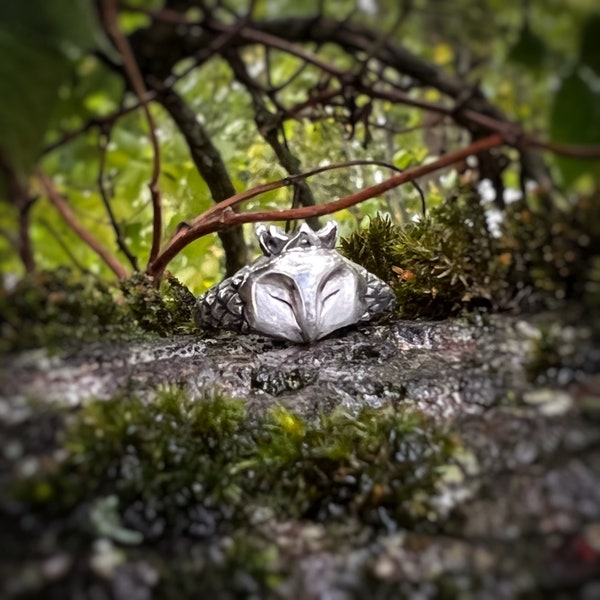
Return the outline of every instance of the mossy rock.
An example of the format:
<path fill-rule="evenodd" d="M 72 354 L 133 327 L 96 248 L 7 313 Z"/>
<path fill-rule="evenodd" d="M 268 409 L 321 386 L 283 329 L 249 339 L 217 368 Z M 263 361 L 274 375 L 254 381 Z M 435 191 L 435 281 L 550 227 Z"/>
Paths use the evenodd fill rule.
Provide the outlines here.
<path fill-rule="evenodd" d="M 154 399 L 145 401 L 133 396 L 122 396 L 106 401 L 91 402 L 77 412 L 63 414 L 64 422 L 57 434 L 53 455 L 61 458 L 39 462 L 36 474 L 18 478 L 3 499 L 15 518 L 32 518 L 33 529 L 16 529 L 13 555 L 16 560 L 42 543 L 85 557 L 98 551 L 101 538 L 103 551 L 125 563 L 143 558 L 160 570 L 159 595 L 180 593 L 189 598 L 192 589 L 253 591 L 265 598 L 265 591 L 278 585 L 284 576 L 284 560 L 273 541 L 264 538 L 264 528 L 294 520 L 302 528 L 312 523 L 327 532 L 325 543 L 353 545 L 365 530 L 385 533 L 391 525 L 430 529 L 438 488 L 459 447 L 457 439 L 420 412 L 409 410 L 364 410 L 354 415 L 339 410 L 309 421 L 283 408 L 272 409 L 262 416 L 250 419 L 244 402 L 218 397 L 192 400 L 182 389 L 160 389 Z M 75 578 L 87 569 L 85 562 L 73 566 Z"/>
<path fill-rule="evenodd" d="M 341 241 L 342 252 L 390 284 L 397 294 L 399 316 L 406 318 L 445 318 L 467 309 L 502 310 L 520 308 L 556 308 L 562 301 L 574 299 L 591 308 L 600 307 L 600 203 L 592 198 L 579 198 L 574 206 L 560 208 L 556 204 L 531 200 L 529 205 L 524 201 L 513 202 L 502 216 L 498 231 L 491 233 L 488 224 L 488 209 L 474 190 L 461 190 L 421 218 L 401 226 L 393 224 L 388 217 L 376 216 L 368 225 Z"/>
<path fill-rule="evenodd" d="M 34 348 L 44 347 L 52 351 L 102 340 L 116 341 L 143 338 L 145 332 L 164 336 L 193 332 L 192 310 L 195 300 L 193 294 L 172 276 L 167 275 L 157 290 L 151 278 L 140 273 L 120 282 L 119 286 L 112 286 L 91 275 L 76 273 L 66 267 L 52 271 L 44 271 L 27 275 L 10 290 L 0 288 L 0 352 L 17 352 Z"/>
<path fill-rule="evenodd" d="M 268 505 L 275 513 L 325 522 L 334 515 L 362 515 L 374 524 L 379 523 L 378 511 L 385 506 L 392 518 L 405 522 L 419 518 L 438 478 L 438 468 L 451 457 L 454 442 L 420 412 L 365 409 L 355 416 L 339 410 L 312 423 L 282 408 L 276 408 L 260 419 L 249 420 L 244 402 L 219 398 L 193 401 L 178 389 L 167 389 L 148 404 L 134 397 L 119 397 L 112 400 L 92 402 L 86 405 L 64 432 L 61 443 L 68 456 L 57 469 L 22 483 L 18 496 L 53 514 L 70 514 L 78 505 L 116 493 L 122 515 L 133 517 L 140 496 L 162 514 L 175 531 L 181 528 L 169 518 L 183 507 L 201 504 L 207 510 L 219 513 L 218 520 L 228 513 L 228 520 L 246 520 L 248 506 Z"/>
<path fill-rule="evenodd" d="M 390 284 L 397 294 L 399 315 L 404 318 L 443 318 L 456 313 L 466 306 L 480 303 L 492 305 L 492 297 L 490 265 L 493 260 L 493 247 L 486 223 L 485 212 L 477 195 L 471 191 L 442 204 L 429 212 L 427 216 L 402 226 L 395 225 L 386 217 L 378 216 L 372 219 L 368 226 L 341 241 L 341 250 L 346 256 L 362 265 Z"/>

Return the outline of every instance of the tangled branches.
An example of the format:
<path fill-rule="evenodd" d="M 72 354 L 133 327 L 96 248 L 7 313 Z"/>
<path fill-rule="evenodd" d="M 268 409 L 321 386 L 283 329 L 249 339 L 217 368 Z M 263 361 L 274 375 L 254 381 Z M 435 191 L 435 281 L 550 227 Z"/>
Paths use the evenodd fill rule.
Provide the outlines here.
<path fill-rule="evenodd" d="M 463 163 L 469 157 L 477 157 L 477 179 L 490 179 L 496 190 L 496 201 L 500 209 L 504 199 L 502 173 L 508 159 L 503 149 L 513 147 L 520 157 L 522 180 L 534 180 L 546 191 L 553 186 L 538 150 L 579 158 L 600 158 L 600 148 L 591 146 L 570 146 L 547 142 L 528 132 L 487 101 L 478 87 L 466 85 L 463 79 L 421 59 L 398 44 L 393 35 L 405 16 L 400 12 L 392 30 L 383 34 L 350 18 L 335 20 L 320 14 L 310 18 L 255 19 L 252 1 L 245 15 L 232 14 L 219 2 L 211 9 L 202 2 L 167 1 L 163 9 L 148 11 L 109 0 L 101 2 L 104 26 L 121 59 L 119 64 L 105 57 L 134 93 L 136 101 L 102 118 L 93 118 L 75 130 L 68 132 L 46 149 L 49 154 L 92 128 L 99 128 L 99 138 L 126 114 L 142 109 L 146 119 L 153 155 L 149 186 L 153 216 L 147 273 L 159 280 L 171 261 L 191 242 L 210 233 L 219 233 L 225 250 L 228 273 L 237 269 L 247 259 L 241 224 L 260 221 L 313 220 L 375 197 L 405 183 L 416 184 L 420 177 Z M 306 179 L 325 170 L 347 168 L 358 164 L 352 160 L 310 170 L 303 169 L 296 153 L 286 136 L 285 124 L 292 120 L 317 121 L 332 117 L 353 137 L 360 127 L 366 145 L 372 140 L 371 129 L 383 126 L 371 117 L 378 102 L 415 108 L 457 127 L 466 141 L 457 150 L 432 152 L 431 159 L 347 196 L 319 205 Z M 216 57 L 222 58 L 251 98 L 256 129 L 271 148 L 288 177 L 236 193 L 228 168 L 208 132 L 173 86 L 191 71 Z M 152 104 L 165 108 L 188 145 L 193 162 L 207 185 L 215 204 L 208 210 L 189 219 L 170 232 L 164 232 L 160 189 L 161 153 Z M 67 202 L 47 175 L 39 174 L 41 186 L 68 226 L 121 278 L 130 275 L 130 269 L 76 220 Z M 285 209 L 239 212 L 242 203 L 261 194 L 290 185 L 295 189 L 293 207 Z M 134 270 L 138 262 L 126 247 L 103 186 L 105 139 L 98 183 L 118 246 Z M 294 57 L 299 67 L 285 81 L 274 84 L 269 66 L 273 51 Z M 318 71 L 317 84 L 306 90 L 306 97 L 291 104 L 285 90 L 309 68 Z M 119 15 L 143 12 L 150 23 L 127 37 L 119 25 Z M 264 57 L 265 77 L 257 78 L 244 60 L 244 50 L 257 47 Z M 335 44 L 347 59 L 344 68 L 319 50 L 326 44 Z M 433 103 L 416 91 L 435 90 L 441 100 Z M 175 70 L 175 65 L 186 59 L 190 61 L 185 69 Z M 32 268 L 31 248 L 26 253 L 28 269 Z M 371 161 L 385 167 L 394 165 Z"/>

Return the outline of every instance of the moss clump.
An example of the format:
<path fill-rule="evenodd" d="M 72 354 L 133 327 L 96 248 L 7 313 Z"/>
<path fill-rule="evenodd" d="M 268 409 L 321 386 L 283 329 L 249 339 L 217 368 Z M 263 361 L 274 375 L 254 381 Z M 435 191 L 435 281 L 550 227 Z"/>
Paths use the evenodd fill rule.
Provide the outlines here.
<path fill-rule="evenodd" d="M 373 219 L 368 227 L 360 230 L 341 242 L 341 250 L 349 257 L 391 284 L 397 294 L 400 316 L 407 318 L 423 317 L 442 318 L 457 312 L 466 305 L 483 302 L 490 305 L 492 296 L 490 288 L 491 278 L 490 265 L 493 261 L 493 244 L 487 229 L 485 213 L 477 195 L 471 191 L 446 202 L 430 211 L 427 217 L 401 227 L 393 224 L 389 219 L 378 216 Z"/>
<path fill-rule="evenodd" d="M 195 302 L 193 294 L 173 277 L 167 276 L 158 291 L 154 286 L 152 280 L 142 274 L 136 274 L 130 279 L 121 282 L 121 288 L 115 288 L 90 275 L 77 274 L 66 268 L 60 268 L 54 271 L 45 271 L 25 276 L 11 291 L 0 289 L 0 352 L 16 352 L 33 348 L 44 347 L 54 350 L 63 347 L 107 339 L 115 341 L 125 338 L 131 339 L 149 332 L 163 336 L 193 331 L 192 308 Z"/>
<path fill-rule="evenodd" d="M 521 201 L 508 206 L 504 219 L 498 252 L 508 265 L 504 272 L 507 286 L 514 291 L 532 290 L 530 296 L 534 302 L 552 306 L 565 299 L 580 299 L 588 308 L 600 308 L 600 203 L 598 197 L 582 197 L 565 210 L 552 203 L 543 202 L 537 207 L 530 207 Z"/>
<path fill-rule="evenodd" d="M 270 494 L 264 499 L 279 512 L 292 505 L 297 517 L 314 519 L 320 522 L 353 516 L 375 526 L 381 525 L 382 511 L 397 523 L 407 524 L 423 518 L 431 508 L 429 504 L 439 478 L 439 468 L 448 461 L 454 447 L 453 439 L 444 434 L 420 413 L 364 409 L 356 418 L 339 411 L 322 417 L 316 425 L 310 425 L 287 411 L 280 409 L 270 413 L 267 423 L 267 434 L 257 448 L 258 452 L 251 465 L 253 469 L 263 470 Z"/>
<path fill-rule="evenodd" d="M 407 318 L 443 318 L 475 306 L 502 309 L 520 306 L 540 308 L 553 307 L 566 300 L 576 300 L 589 307 L 600 307 L 600 204 L 591 198 L 581 198 L 572 206 L 564 210 L 549 202 L 535 209 L 522 202 L 512 203 L 503 215 L 498 235 L 492 236 L 488 229 L 485 208 L 475 192 L 467 190 L 430 211 L 427 217 L 400 227 L 379 216 L 371 220 L 369 226 L 342 240 L 341 249 L 349 257 L 391 284 L 398 298 L 400 316 Z"/>
<path fill-rule="evenodd" d="M 179 391 L 169 389 L 147 404 L 133 397 L 89 403 L 65 431 L 62 444 L 67 456 L 57 469 L 22 482 L 18 496 L 55 514 L 69 513 L 78 505 L 116 493 L 121 517 L 126 527 L 140 531 L 145 538 L 152 539 L 153 524 L 143 522 L 149 505 L 164 522 L 163 531 L 179 532 L 194 529 L 193 516 L 186 510 L 202 506 L 203 519 L 209 516 L 216 524 L 227 515 L 227 522 L 247 522 L 249 506 L 269 507 L 277 515 L 321 521 L 359 514 L 374 525 L 380 523 L 381 509 L 389 510 L 389 517 L 403 523 L 423 516 L 430 508 L 428 501 L 438 481 L 438 468 L 448 461 L 454 442 L 419 413 L 364 410 L 356 417 L 338 411 L 311 424 L 283 409 L 273 410 L 261 421 L 249 422 L 242 402 L 220 399 L 192 401 Z"/>
<path fill-rule="evenodd" d="M 238 496 L 238 490 L 230 486 L 225 469 L 234 457 L 242 453 L 243 442 L 250 442 L 241 436 L 245 413 L 242 402 L 220 400 L 192 402 L 175 389 L 160 392 L 156 400 L 147 404 L 136 398 L 120 397 L 106 401 L 91 402 L 77 415 L 66 429 L 60 442 L 69 455 L 58 469 L 27 482 L 19 494 L 54 512 L 69 511 L 79 504 L 107 495 L 117 493 L 119 506 L 132 522 L 137 520 L 150 504 L 167 519 L 175 519 L 179 506 L 195 503 L 200 495 L 210 506 Z M 136 501 L 141 497 L 147 499 L 138 513 Z M 193 484 L 200 480 L 200 489 L 195 491 Z"/>
<path fill-rule="evenodd" d="M 88 342 L 107 337 L 117 337 L 131 333 L 133 328 L 127 314 L 115 301 L 109 287 L 94 277 L 83 275 L 76 275 L 68 269 L 61 268 L 51 272 L 42 272 L 26 276 L 10 291 L 0 289 L 0 352 L 18 351 L 43 346 L 51 348 L 68 343 Z"/>
<path fill-rule="evenodd" d="M 181 333 L 189 333 L 193 331 L 193 325 L 192 312 L 195 305 L 195 296 L 173 276 L 167 274 L 161 282 L 159 290 L 156 288 L 154 280 L 143 273 L 137 273 L 130 278 L 121 282 L 121 286 L 127 306 L 139 325 L 143 330 L 156 333 L 163 336 Z"/>
<path fill-rule="evenodd" d="M 265 536 L 264 528 L 281 523 L 318 523 L 328 531 L 322 544 L 353 544 L 355 535 L 382 533 L 409 523 L 415 530 L 430 528 L 436 494 L 445 468 L 453 459 L 456 441 L 421 413 L 367 410 L 353 416 L 340 411 L 309 422 L 280 407 L 251 420 L 242 402 L 217 398 L 193 401 L 180 390 L 166 389 L 149 403 L 130 396 L 95 402 L 70 415 L 57 441 L 57 460 L 39 462 L 39 472 L 14 484 L 11 507 L 14 523 L 29 523 L 28 528 L 11 531 L 12 562 L 58 547 L 75 555 L 90 556 L 98 537 L 109 541 L 124 561 L 148 561 L 162 574 L 156 592 L 171 597 L 193 597 L 193 589 L 232 589 L 265 597 L 264 591 L 281 583 L 293 557 L 281 554 L 275 541 Z M 80 581 L 85 562 L 74 564 L 72 576 Z"/>

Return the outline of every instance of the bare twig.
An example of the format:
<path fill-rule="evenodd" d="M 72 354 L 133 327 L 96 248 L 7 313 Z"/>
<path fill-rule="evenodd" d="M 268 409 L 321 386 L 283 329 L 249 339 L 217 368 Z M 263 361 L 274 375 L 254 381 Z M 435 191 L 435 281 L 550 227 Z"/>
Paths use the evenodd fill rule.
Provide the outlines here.
<path fill-rule="evenodd" d="M 93 118 L 80 127 L 64 133 L 60 138 L 46 146 L 43 150 L 44 155 L 49 153 L 59 148 L 95 127 L 101 128 L 107 126 L 111 126 L 121 117 L 133 112 L 142 106 L 142 102 L 139 101 L 129 106 L 123 107 L 104 117 Z M 146 101 L 150 101 L 155 97 L 155 93 L 149 93 L 145 97 Z"/>
<path fill-rule="evenodd" d="M 331 64 L 327 63 L 311 51 L 306 50 L 275 35 L 257 30 L 249 26 L 245 26 L 238 30 L 239 37 L 247 42 L 258 43 L 284 51 L 305 61 L 316 66 L 325 72 L 338 77 L 344 77 L 346 71 Z M 235 26 L 215 21 L 210 21 L 210 27 L 218 31 L 227 32 L 234 30 Z"/>
<path fill-rule="evenodd" d="M 398 9 L 398 13 L 394 22 L 388 31 L 383 35 L 370 42 L 370 47 L 366 57 L 361 62 L 361 64 L 356 74 L 356 79 L 361 80 L 368 68 L 368 64 L 371 59 L 378 54 L 381 49 L 388 43 L 391 38 L 397 31 L 407 16 L 410 8 L 410 3 L 403 3 Z"/>
<path fill-rule="evenodd" d="M 148 125 L 150 138 L 153 149 L 153 164 L 151 180 L 148 185 L 152 199 L 153 217 L 152 243 L 148 263 L 152 262 L 159 253 L 162 233 L 162 210 L 160 192 L 158 184 L 160 173 L 160 148 L 156 132 L 155 124 L 146 98 L 147 92 L 143 78 L 128 40 L 121 30 L 118 23 L 118 0 L 104 0 L 103 4 L 106 29 L 112 38 L 122 57 L 125 71 L 144 111 Z"/>
<path fill-rule="evenodd" d="M 100 155 L 98 179 L 98 185 L 101 197 L 111 223 L 114 232 L 117 245 L 128 260 L 134 271 L 138 271 L 137 258 L 131 252 L 122 236 L 121 229 L 116 219 L 105 184 L 105 172 L 107 148 L 110 138 L 110 127 L 106 127 L 105 130 L 100 132 L 99 137 L 98 144 L 100 151 Z"/>
<path fill-rule="evenodd" d="M 344 86 L 350 83 L 345 80 L 345 71 L 326 63 L 314 54 L 274 35 L 247 27 L 245 21 L 233 25 L 211 22 L 209 26 L 222 32 L 214 41 L 203 47 L 195 55 L 194 64 L 181 73 L 168 77 L 164 84 L 167 89 L 228 44 L 241 37 L 244 43 L 263 43 L 266 49 L 273 47 L 296 56 L 341 80 L 343 85 L 338 88 L 322 90 L 312 95 L 304 102 L 285 110 L 285 117 L 297 117 L 304 109 L 321 104 L 330 103 L 334 98 L 343 97 Z M 463 125 L 468 122 L 478 125 L 485 131 L 499 131 L 506 136 L 510 127 L 514 136 L 520 136 L 521 128 L 507 120 L 485 114 L 471 107 L 461 106 L 459 110 L 455 107 L 423 101 L 412 97 L 400 90 L 389 87 L 382 89 L 355 80 L 351 82 L 358 92 L 377 98 L 438 113 L 460 120 Z M 561 144 L 545 141 L 528 136 L 528 145 L 548 150 L 554 153 L 575 158 L 598 158 L 600 153 L 599 147 Z M 47 146 L 44 152 L 49 152 L 96 126 L 111 122 L 143 106 L 141 101 L 133 105 L 119 110 L 106 117 L 93 119 L 79 129 L 67 133 L 57 141 Z M 148 11 L 136 8 L 129 9 L 150 14 L 153 18 L 174 24 L 180 24 L 201 26 L 200 22 L 189 21 L 184 14 L 164 9 L 157 11 Z M 414 57 L 398 50 L 414 78 L 426 67 Z M 445 85 L 439 88 L 446 93 L 453 92 L 459 96 L 464 87 L 453 81 L 451 86 L 444 78 Z M 325 20 L 321 26 L 324 32 L 314 40 L 319 43 L 326 32 L 331 33 L 333 25 Z M 438 83 L 438 77 L 430 74 L 423 82 L 434 87 Z M 143 98 L 146 103 L 155 98 L 157 94 L 150 91 Z M 300 21 L 296 20 L 298 30 L 309 31 Z M 383 49 L 378 46 L 370 46 L 377 56 Z M 313 28 L 308 35 L 316 34 Z M 342 42 L 352 43 L 344 38 Z M 237 40 L 236 45 L 242 44 Z"/>
<path fill-rule="evenodd" d="M 544 140 L 526 132 L 517 124 L 507 120 L 503 120 L 484 114 L 472 109 L 462 107 L 458 109 L 441 104 L 417 99 L 409 96 L 399 90 L 391 89 L 382 90 L 370 85 L 356 83 L 357 90 L 372 97 L 437 113 L 454 118 L 462 117 L 481 127 L 486 131 L 500 133 L 508 143 L 520 146 L 540 148 L 562 156 L 580 159 L 600 159 L 600 146 L 569 144 L 558 143 Z M 344 92 L 340 89 L 327 90 L 310 98 L 305 102 L 297 105 L 288 111 L 294 114 L 309 106 L 313 106 L 319 103 L 330 102 Z"/>
<path fill-rule="evenodd" d="M 58 191 L 49 177 L 41 171 L 38 171 L 38 177 L 50 201 L 59 212 L 65 222 L 80 238 L 85 243 L 94 251 L 113 272 L 119 278 L 125 278 L 129 276 L 129 273 L 125 266 L 88 231 L 77 219 L 70 206 Z"/>
<path fill-rule="evenodd" d="M 273 113 L 268 109 L 264 97 L 266 93 L 250 75 L 242 58 L 237 52 L 231 51 L 226 54 L 226 58 L 237 80 L 246 87 L 253 100 L 254 114 L 254 119 L 258 132 L 273 150 L 280 164 L 291 175 L 297 175 L 301 173 L 300 160 L 291 153 L 285 138 L 285 133 L 281 125 L 283 121 L 281 113 Z M 294 182 L 294 206 L 298 205 L 307 206 L 316 204 L 312 191 L 304 178 Z M 312 229 L 318 229 L 319 223 L 318 218 L 313 218 L 308 221 Z M 279 139 L 281 134 L 283 142 Z"/>
<path fill-rule="evenodd" d="M 293 177 L 254 188 L 238 194 L 213 207 L 193 220 L 189 226 L 181 229 L 174 235 L 158 257 L 149 267 L 149 274 L 156 276 L 160 276 L 170 261 L 189 243 L 200 237 L 231 226 L 245 223 L 278 220 L 283 221 L 330 214 L 357 204 L 370 198 L 380 195 L 393 188 L 410 181 L 461 161 L 468 157 L 504 145 L 502 135 L 495 134 L 476 141 L 466 147 L 444 155 L 430 163 L 411 168 L 380 183 L 343 198 L 321 205 L 282 210 L 260 211 L 241 213 L 233 212 L 232 207 L 250 198 L 271 190 L 292 184 Z"/>
<path fill-rule="evenodd" d="M 3 152 L 0 152 L 0 172 L 4 175 L 9 195 L 9 200 L 15 207 L 18 213 L 18 233 L 17 244 L 19 256 L 27 273 L 34 272 L 36 265 L 29 229 L 30 225 L 30 211 L 35 199 L 29 196 L 29 193 L 9 159 L 5 156 Z"/>
<path fill-rule="evenodd" d="M 65 241 L 47 219 L 42 218 L 39 222 L 50 234 L 76 268 L 86 274 L 91 275 L 91 271 L 84 266 L 78 259 Z"/>
<path fill-rule="evenodd" d="M 533 136 L 526 136 L 526 145 L 536 147 L 558 155 L 579 159 L 600 159 L 600 146 L 568 144 L 545 141 Z"/>

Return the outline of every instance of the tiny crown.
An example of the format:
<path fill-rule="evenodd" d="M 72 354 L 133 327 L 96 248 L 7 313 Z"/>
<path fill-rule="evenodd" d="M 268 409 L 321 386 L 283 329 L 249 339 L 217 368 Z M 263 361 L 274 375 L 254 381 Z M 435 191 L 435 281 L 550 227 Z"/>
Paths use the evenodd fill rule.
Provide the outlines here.
<path fill-rule="evenodd" d="M 312 230 L 305 222 L 296 232 L 287 235 L 280 227 L 262 225 L 257 228 L 256 233 L 260 246 L 265 256 L 275 256 L 285 251 L 297 248 L 316 248 L 333 249 L 336 243 L 338 230 L 336 221 L 328 221 L 326 225 L 317 231 Z"/>

